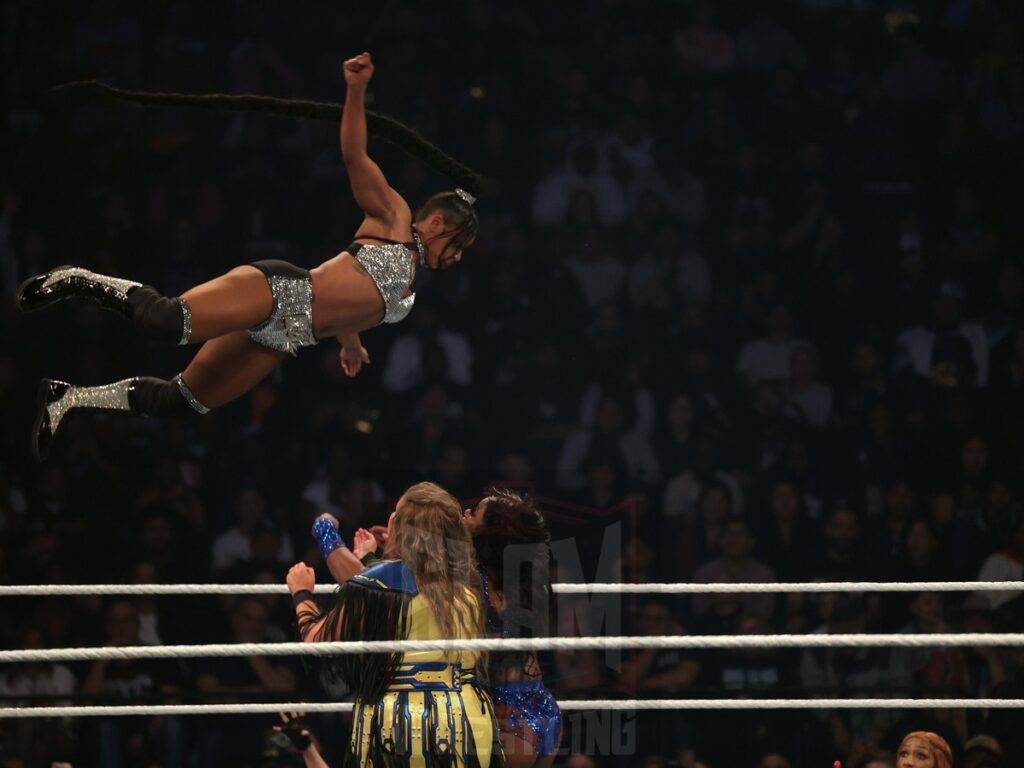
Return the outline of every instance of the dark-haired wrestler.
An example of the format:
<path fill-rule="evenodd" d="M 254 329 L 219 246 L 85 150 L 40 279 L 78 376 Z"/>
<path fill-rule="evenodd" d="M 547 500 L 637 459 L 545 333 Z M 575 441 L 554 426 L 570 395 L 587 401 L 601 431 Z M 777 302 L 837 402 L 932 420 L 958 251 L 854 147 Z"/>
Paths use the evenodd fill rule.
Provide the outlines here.
<path fill-rule="evenodd" d="M 398 323 L 411 309 L 415 296 L 411 288 L 416 268 L 446 269 L 458 263 L 479 229 L 472 196 L 461 189 L 435 194 L 413 215 L 407 201 L 389 185 L 379 167 L 367 154 L 367 117 L 363 101 L 374 68 L 368 53 L 345 61 L 346 98 L 340 125 L 340 144 L 354 199 L 366 215 L 351 244 L 337 256 L 310 270 L 272 259 L 240 267 L 175 297 L 164 297 L 153 287 L 75 267 L 62 267 L 26 280 L 18 290 L 18 305 L 29 313 L 71 297 L 87 297 L 127 317 L 139 330 L 160 341 L 177 344 L 202 343 L 202 347 L 182 373 L 168 381 L 150 377 L 137 377 L 90 388 L 44 378 L 39 393 L 39 412 L 33 434 L 33 453 L 44 458 L 66 414 L 79 409 L 114 411 L 167 418 L 184 418 L 222 406 L 252 389 L 288 354 L 332 336 L 340 341 L 341 367 L 352 377 L 370 360 L 358 334 L 381 323 Z M 408 131 L 418 153 L 434 160 L 436 165 L 469 171 Z"/>

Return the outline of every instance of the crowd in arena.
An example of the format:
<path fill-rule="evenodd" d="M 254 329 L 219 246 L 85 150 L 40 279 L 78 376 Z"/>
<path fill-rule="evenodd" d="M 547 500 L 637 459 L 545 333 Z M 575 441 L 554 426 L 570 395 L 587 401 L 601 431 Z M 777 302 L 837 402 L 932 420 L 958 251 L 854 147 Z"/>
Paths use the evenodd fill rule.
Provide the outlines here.
<path fill-rule="evenodd" d="M 350 4 L 233 2 L 231 14 L 202 4 L 96 1 L 68 7 L 12 5 L 5 10 L 0 245 L 0 583 L 281 583 L 293 562 L 320 563 L 310 523 L 330 512 L 347 532 L 385 522 L 398 493 L 414 480 L 432 479 L 468 503 L 496 484 L 526 489 L 549 511 L 561 581 L 744 582 L 1021 580 L 1024 555 L 1024 217 L 1024 5 L 996 0 L 681 0 L 670 2 Z M 404 121 L 484 175 L 479 236 L 456 269 L 417 277 L 417 302 L 407 321 L 363 334 L 371 361 L 354 380 L 343 375 L 333 340 L 298 354 L 243 399 L 189 423 L 83 415 L 68 420 L 48 462 L 34 463 L 27 446 L 41 376 L 95 384 L 147 371 L 172 377 L 191 352 L 158 348 L 88 301 L 25 317 L 13 295 L 23 278 L 66 262 L 146 281 L 173 295 L 241 263 L 281 257 L 310 268 L 344 248 L 359 222 L 338 150 L 337 125 L 241 114 L 135 107 L 44 93 L 57 82 L 94 78 L 129 88 L 343 100 L 342 59 L 370 47 L 375 60 L 371 108 Z M 893 768 L 892 751 L 908 730 L 941 732 L 964 767 L 1024 765 L 1019 710 L 872 710 L 569 713 L 558 764 L 573 768 L 794 768 L 832 764 Z M 557 698 L 832 697 L 1022 697 L 1024 649 L 1006 647 L 567 652 L 543 660 Z M 1024 632 L 1024 599 L 1015 592 L 726 595 L 553 600 L 553 632 L 566 635 Z M 9 649 L 295 640 L 291 602 L 284 596 L 0 598 L 0 647 Z M 266 738 L 274 716 L 25 719 L 0 722 L 0 765 L 212 766 L 289 764 L 295 757 Z M 0 695 L 6 703 L 157 703 L 324 700 L 319 681 L 298 658 L 3 664 Z M 369 149 L 407 200 L 419 202 L 448 182 L 379 140 Z M 345 717 L 309 717 L 329 761 L 340 760 Z"/>

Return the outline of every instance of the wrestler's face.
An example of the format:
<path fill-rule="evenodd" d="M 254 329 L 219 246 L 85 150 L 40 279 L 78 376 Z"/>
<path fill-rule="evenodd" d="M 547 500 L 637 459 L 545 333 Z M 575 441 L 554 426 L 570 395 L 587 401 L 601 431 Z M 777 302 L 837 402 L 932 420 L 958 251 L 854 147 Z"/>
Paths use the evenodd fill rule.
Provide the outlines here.
<path fill-rule="evenodd" d="M 930 745 L 922 737 L 911 737 L 903 742 L 899 749 L 897 756 L 897 768 L 938 768 Z"/>
<path fill-rule="evenodd" d="M 470 534 L 473 535 L 483 527 L 483 521 L 486 503 L 486 499 L 479 502 L 475 507 L 464 509 L 463 516 L 464 523 Z"/>
<path fill-rule="evenodd" d="M 455 224 L 448 222 L 441 213 L 435 212 L 416 224 L 424 245 L 426 266 L 431 269 L 448 269 L 461 261 L 464 250 L 472 245 L 476 237 L 465 232 L 459 232 L 459 227 Z"/>

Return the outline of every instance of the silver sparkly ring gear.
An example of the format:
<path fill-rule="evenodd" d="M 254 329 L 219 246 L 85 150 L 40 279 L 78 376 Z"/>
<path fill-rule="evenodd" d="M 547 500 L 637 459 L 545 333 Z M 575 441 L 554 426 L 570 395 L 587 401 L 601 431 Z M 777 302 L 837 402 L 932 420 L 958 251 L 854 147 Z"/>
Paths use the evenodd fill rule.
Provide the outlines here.
<path fill-rule="evenodd" d="M 194 410 L 201 415 L 209 413 L 211 409 L 201 403 L 183 379 L 182 374 L 178 373 L 173 379 L 183 397 Z"/>
<path fill-rule="evenodd" d="M 417 231 L 413 228 L 412 232 L 413 238 L 418 254 L 418 261 L 421 266 L 426 266 L 426 254 L 424 245 L 423 245 L 421 237 Z"/>

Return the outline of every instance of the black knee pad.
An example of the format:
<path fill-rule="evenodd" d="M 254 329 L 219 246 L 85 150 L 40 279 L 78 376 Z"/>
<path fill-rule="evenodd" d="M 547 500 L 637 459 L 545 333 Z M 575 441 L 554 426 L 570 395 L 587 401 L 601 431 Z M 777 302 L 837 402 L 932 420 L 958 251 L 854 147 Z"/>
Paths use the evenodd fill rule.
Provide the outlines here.
<path fill-rule="evenodd" d="M 150 377 L 139 377 L 135 382 L 129 395 L 131 407 L 138 413 L 148 416 L 177 420 L 185 420 L 197 417 L 201 413 L 188 401 L 176 380 L 171 381 Z"/>
<path fill-rule="evenodd" d="M 185 320 L 185 312 L 180 299 L 163 297 L 157 290 L 150 286 L 145 285 L 132 289 L 127 295 L 127 302 L 131 308 L 133 323 L 149 336 L 163 343 L 178 344 L 188 340 L 183 338 Z"/>

